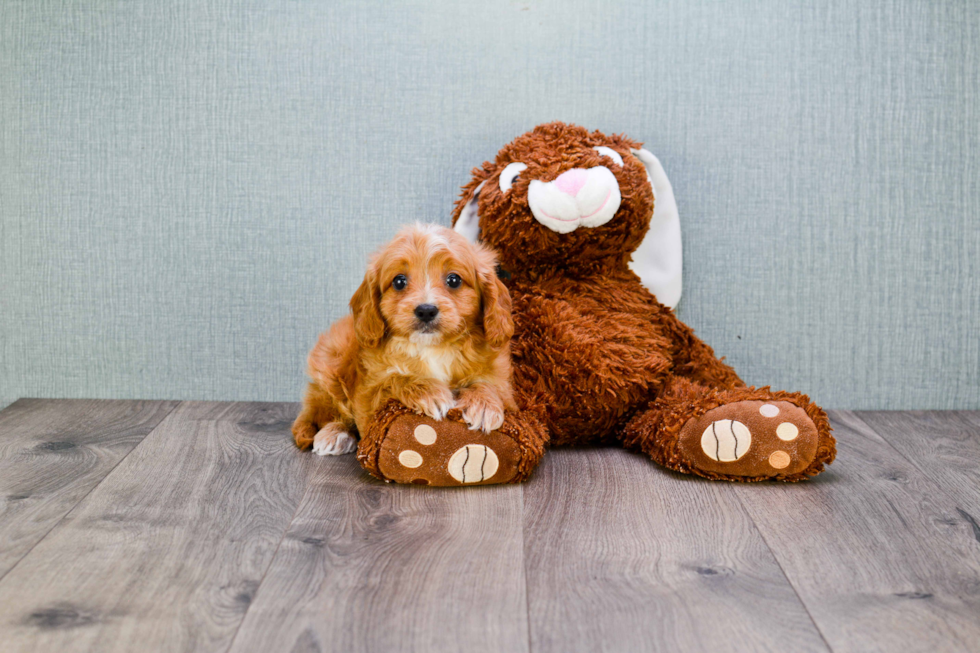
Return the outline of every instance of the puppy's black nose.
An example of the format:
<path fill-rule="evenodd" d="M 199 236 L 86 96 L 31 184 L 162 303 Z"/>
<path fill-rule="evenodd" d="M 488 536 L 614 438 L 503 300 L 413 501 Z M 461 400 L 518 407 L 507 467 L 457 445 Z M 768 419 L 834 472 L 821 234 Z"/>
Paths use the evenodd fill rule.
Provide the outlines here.
<path fill-rule="evenodd" d="M 417 306 L 414 311 L 417 318 L 423 322 L 428 323 L 435 319 L 439 311 L 437 306 L 430 304 L 423 304 Z"/>

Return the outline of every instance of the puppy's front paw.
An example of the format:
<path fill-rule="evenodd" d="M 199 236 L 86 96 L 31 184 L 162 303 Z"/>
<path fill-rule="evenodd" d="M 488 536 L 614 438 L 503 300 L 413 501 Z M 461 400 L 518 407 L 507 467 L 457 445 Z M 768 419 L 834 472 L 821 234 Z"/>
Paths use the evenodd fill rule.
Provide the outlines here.
<path fill-rule="evenodd" d="M 504 409 L 502 401 L 497 397 L 484 391 L 468 389 L 461 392 L 457 406 L 462 411 L 464 420 L 471 430 L 481 430 L 488 433 L 501 427 L 504 421 Z"/>
<path fill-rule="evenodd" d="M 316 424 L 300 415 L 296 420 L 292 426 L 292 431 L 295 443 L 300 449 L 306 449 L 311 446 L 318 431 Z"/>
<path fill-rule="evenodd" d="M 341 455 L 353 452 L 357 447 L 357 440 L 344 430 L 343 426 L 339 424 L 333 423 L 324 427 L 315 435 L 313 443 L 313 452 L 321 456 L 328 455 Z"/>
<path fill-rule="evenodd" d="M 448 411 L 456 406 L 456 401 L 450 389 L 446 387 L 421 390 L 402 399 L 405 406 L 415 411 L 420 412 L 436 420 L 442 420 Z"/>

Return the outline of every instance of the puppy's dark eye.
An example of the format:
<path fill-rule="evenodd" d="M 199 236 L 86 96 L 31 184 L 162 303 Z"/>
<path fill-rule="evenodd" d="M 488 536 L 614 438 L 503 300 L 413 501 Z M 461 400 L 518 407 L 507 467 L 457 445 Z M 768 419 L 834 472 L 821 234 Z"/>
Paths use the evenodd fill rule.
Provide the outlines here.
<path fill-rule="evenodd" d="M 458 274 L 454 273 L 450 273 L 446 278 L 446 282 L 449 287 L 454 289 L 459 288 L 462 283 L 462 279 Z"/>
<path fill-rule="evenodd" d="M 408 280 L 406 276 L 401 274 L 395 276 L 392 282 L 392 286 L 395 290 L 399 291 L 403 290 L 407 286 Z"/>

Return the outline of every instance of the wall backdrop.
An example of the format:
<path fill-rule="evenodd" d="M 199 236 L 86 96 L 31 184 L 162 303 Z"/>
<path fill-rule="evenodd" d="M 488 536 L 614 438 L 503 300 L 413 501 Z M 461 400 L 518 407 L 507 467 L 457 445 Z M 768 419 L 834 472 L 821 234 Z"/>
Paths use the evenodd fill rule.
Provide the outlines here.
<path fill-rule="evenodd" d="M 148 1 L 18 1 L 0 2 L 0 396 L 298 400 L 304 381 L 304 359 L 318 332 L 344 313 L 369 253 L 408 220 L 448 222 L 451 205 L 472 167 L 493 156 L 500 146 L 537 123 L 558 119 L 636 137 L 661 158 L 674 185 L 685 237 L 685 294 L 678 313 L 751 383 L 803 390 L 830 408 L 980 408 L 980 3 L 888 0 L 877 2 L 515 0 L 498 2 Z"/>

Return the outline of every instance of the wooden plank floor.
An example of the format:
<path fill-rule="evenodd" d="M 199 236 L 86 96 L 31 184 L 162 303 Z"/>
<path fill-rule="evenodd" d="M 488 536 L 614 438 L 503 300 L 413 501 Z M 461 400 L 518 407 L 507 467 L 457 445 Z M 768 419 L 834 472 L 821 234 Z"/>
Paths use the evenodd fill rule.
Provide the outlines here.
<path fill-rule="evenodd" d="M 321 458 L 294 450 L 288 432 L 296 404 L 50 400 L 19 400 L 0 413 L 0 650 L 6 651 L 712 651 L 980 651 L 980 413 L 832 413 L 840 455 L 829 471 L 808 483 L 739 485 L 706 481 L 664 471 L 641 456 L 614 449 L 555 450 L 525 485 L 450 490 L 385 484 L 362 473 L 353 456 Z"/>

